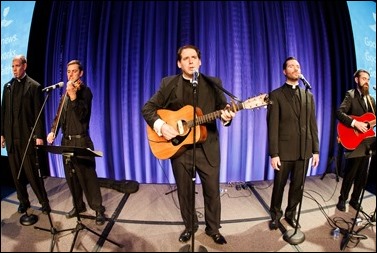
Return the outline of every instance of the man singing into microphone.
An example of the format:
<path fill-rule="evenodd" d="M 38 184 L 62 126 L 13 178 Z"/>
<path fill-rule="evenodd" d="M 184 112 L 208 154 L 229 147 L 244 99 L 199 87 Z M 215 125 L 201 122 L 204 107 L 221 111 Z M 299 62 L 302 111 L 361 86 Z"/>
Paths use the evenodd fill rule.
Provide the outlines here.
<path fill-rule="evenodd" d="M 270 211 L 271 218 L 270 229 L 278 229 L 283 212 L 281 208 L 284 189 L 290 175 L 290 183 L 288 197 L 288 204 L 285 210 L 285 219 L 288 224 L 293 227 L 299 227 L 296 217 L 296 209 L 302 198 L 304 181 L 310 158 L 312 158 L 312 166 L 317 168 L 319 161 L 319 144 L 318 131 L 315 113 L 315 105 L 313 95 L 308 89 L 304 90 L 299 88 L 299 79 L 301 76 L 301 70 L 299 62 L 293 57 L 288 57 L 283 64 L 283 73 L 286 78 L 285 84 L 269 93 L 269 97 L 271 102 L 268 106 L 267 120 L 268 130 L 268 134 L 269 154 L 271 158 L 271 166 L 274 170 L 274 182 L 271 200 Z"/>
<path fill-rule="evenodd" d="M 203 115 L 216 111 L 221 110 L 221 120 L 224 126 L 228 126 L 235 114 L 227 109 L 228 105 L 224 94 L 217 86 L 222 85 L 221 80 L 215 77 L 210 77 L 198 72 L 198 70 L 201 65 L 201 55 L 200 50 L 195 46 L 191 45 L 187 45 L 180 48 L 177 53 L 177 66 L 182 70 L 181 74 L 166 77 L 162 79 L 159 90 L 146 103 L 142 109 L 143 116 L 149 126 L 155 131 L 157 135 L 162 136 L 169 142 L 179 134 L 176 128 L 166 123 L 156 111 L 160 109 L 166 109 L 174 111 L 179 110 L 186 105 L 194 105 L 194 97 L 198 98 L 195 104 L 202 110 Z M 223 244 L 227 243 L 225 239 L 219 232 L 220 226 L 221 207 L 219 186 L 220 150 L 217 122 L 214 120 L 205 125 L 208 134 L 206 140 L 202 143 L 196 145 L 196 159 L 195 163 L 196 171 L 200 178 L 202 183 L 204 200 L 205 220 L 205 232 L 218 244 Z M 181 214 L 185 227 L 178 240 L 184 243 L 190 240 L 192 234 L 198 230 L 198 216 L 194 214 L 192 208 L 193 198 L 192 179 L 197 175 L 192 175 L 194 165 L 193 162 L 193 145 L 188 145 L 186 151 L 171 158 L 171 162 L 176 183 Z M 195 88 L 197 95 L 193 96 Z M 192 225 L 193 217 L 195 221 Z"/>

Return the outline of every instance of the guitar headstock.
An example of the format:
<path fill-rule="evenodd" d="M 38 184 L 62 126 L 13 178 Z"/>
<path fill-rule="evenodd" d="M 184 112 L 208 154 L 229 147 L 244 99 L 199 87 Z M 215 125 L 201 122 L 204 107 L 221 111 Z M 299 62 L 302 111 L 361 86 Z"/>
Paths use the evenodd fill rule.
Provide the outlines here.
<path fill-rule="evenodd" d="M 249 98 L 243 102 L 242 103 L 244 109 L 253 109 L 262 107 L 266 106 L 271 103 L 270 102 L 268 95 L 269 94 L 260 94 L 260 95 Z"/>

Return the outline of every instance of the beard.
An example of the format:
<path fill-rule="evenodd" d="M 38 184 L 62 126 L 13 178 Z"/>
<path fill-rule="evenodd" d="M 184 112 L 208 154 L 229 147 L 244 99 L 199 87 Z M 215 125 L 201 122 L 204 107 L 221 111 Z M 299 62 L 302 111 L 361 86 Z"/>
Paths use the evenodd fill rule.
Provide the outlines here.
<path fill-rule="evenodd" d="M 362 94 L 362 95 L 367 96 L 365 95 L 369 95 L 369 85 L 365 84 L 365 85 L 360 86 L 360 90 Z"/>

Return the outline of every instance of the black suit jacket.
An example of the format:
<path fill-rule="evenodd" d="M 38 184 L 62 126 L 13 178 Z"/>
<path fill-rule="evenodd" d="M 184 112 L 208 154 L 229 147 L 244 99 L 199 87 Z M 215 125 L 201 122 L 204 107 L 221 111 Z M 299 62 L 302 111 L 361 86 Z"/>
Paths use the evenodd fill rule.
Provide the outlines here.
<path fill-rule="evenodd" d="M 179 75 L 169 76 L 162 79 L 159 90 L 146 102 L 142 109 L 142 114 L 148 125 L 153 129 L 153 123 L 161 117 L 157 113 L 157 109 L 167 109 L 175 111 L 180 109 L 188 104 L 193 105 L 193 103 L 184 103 L 184 101 L 188 99 L 182 96 L 193 96 L 190 94 L 183 94 L 183 85 L 187 85 L 183 80 L 182 74 Z M 197 88 L 198 101 L 197 105 L 202 111 L 204 115 L 224 108 L 227 103 L 224 93 L 220 89 L 216 88 L 215 83 L 220 86 L 223 84 L 219 78 L 206 76 L 200 73 Z M 205 142 L 202 145 L 204 152 L 209 163 L 213 166 L 219 166 L 220 162 L 220 156 L 219 137 L 216 120 L 206 123 L 207 133 L 208 135 Z"/>
<path fill-rule="evenodd" d="M 20 139 L 23 151 L 27 145 L 30 135 L 42 106 L 43 102 L 43 97 L 42 88 L 40 84 L 29 76 L 26 76 L 25 85 L 22 96 L 20 109 L 17 114 L 19 121 L 23 123 L 19 126 L 20 132 Z M 14 79 L 11 83 L 11 86 L 4 86 L 1 113 L 1 133 L 5 138 L 7 152 L 12 152 L 13 144 L 13 139 L 12 98 L 12 85 L 18 81 Z M 44 116 L 43 111 L 35 128 L 34 135 L 38 138 L 45 139 Z M 33 152 L 34 148 L 33 143 L 30 143 L 28 153 Z"/>
<path fill-rule="evenodd" d="M 318 131 L 315 114 L 315 105 L 313 95 L 310 91 L 304 92 L 306 91 L 300 88 L 301 98 L 301 108 L 300 113 L 297 113 L 294 108 L 294 104 L 289 85 L 284 85 L 269 93 L 269 98 L 271 102 L 268 106 L 267 119 L 268 129 L 269 151 L 270 156 L 273 157 L 280 156 L 281 161 L 293 161 L 299 159 L 299 158 L 306 159 L 310 158 L 314 153 L 319 153 L 319 146 Z"/>

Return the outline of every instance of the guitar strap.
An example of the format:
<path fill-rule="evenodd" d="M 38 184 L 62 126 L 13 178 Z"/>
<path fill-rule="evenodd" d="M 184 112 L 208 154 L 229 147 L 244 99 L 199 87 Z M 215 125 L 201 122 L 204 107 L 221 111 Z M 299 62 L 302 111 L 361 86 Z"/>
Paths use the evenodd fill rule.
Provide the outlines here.
<path fill-rule="evenodd" d="M 233 99 L 238 102 L 242 103 L 242 100 L 241 100 L 228 91 L 224 88 L 217 84 L 217 83 L 209 81 L 209 83 L 211 83 L 215 84 L 215 86 L 221 90 Z"/>
<path fill-rule="evenodd" d="M 369 94 L 367 97 L 369 104 L 369 105 L 372 109 L 374 115 L 375 113 L 374 108 L 371 100 Z"/>

